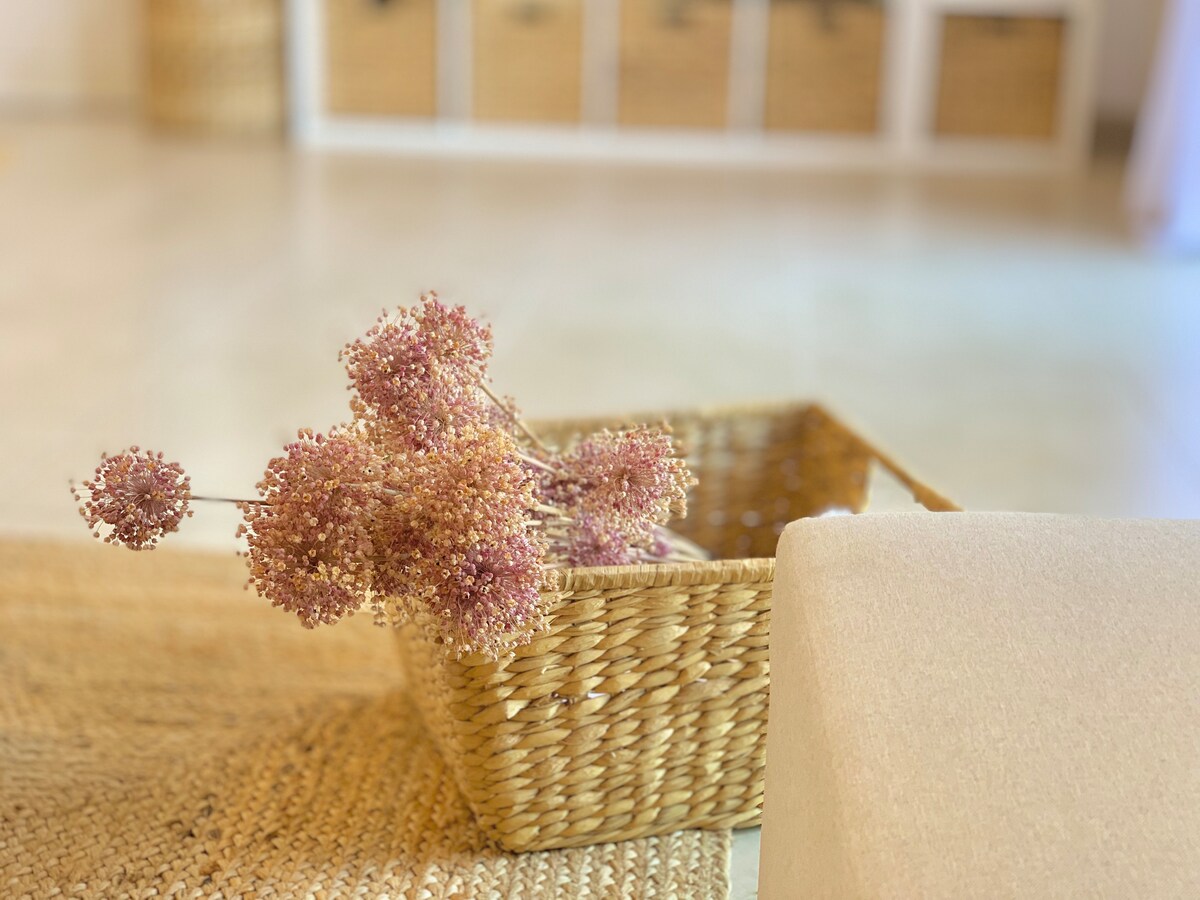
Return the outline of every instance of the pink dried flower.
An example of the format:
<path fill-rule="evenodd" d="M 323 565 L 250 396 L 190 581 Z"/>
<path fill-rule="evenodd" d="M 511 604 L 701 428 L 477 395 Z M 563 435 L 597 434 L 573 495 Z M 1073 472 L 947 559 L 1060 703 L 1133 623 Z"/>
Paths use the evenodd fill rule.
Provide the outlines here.
<path fill-rule="evenodd" d="M 248 539 L 249 582 L 274 605 L 296 613 L 305 627 L 334 622 L 359 608 L 370 592 L 374 558 L 372 523 L 382 502 L 383 464 L 373 446 L 355 431 L 337 430 L 326 436 L 302 429 L 296 441 L 285 446 L 285 455 L 271 460 L 258 486 L 261 502 L 240 503 L 246 520 L 238 531 Z"/>
<path fill-rule="evenodd" d="M 626 534 L 619 528 L 592 514 L 584 512 L 570 522 L 567 531 L 566 557 L 571 566 L 611 566 L 628 565 L 638 560 Z"/>
<path fill-rule="evenodd" d="M 439 302 L 435 294 L 428 294 L 415 307 L 399 309 L 394 317 L 381 316 L 365 336 L 346 345 L 339 357 L 344 360 L 356 397 L 351 406 L 357 418 L 372 424 L 379 439 L 398 448 L 425 449 L 438 446 L 448 430 L 463 422 L 484 416 L 478 388 L 484 378 L 492 350 L 492 331 L 467 315 L 464 307 L 447 307 Z"/>
<path fill-rule="evenodd" d="M 693 482 L 684 461 L 674 456 L 674 448 L 670 435 L 659 429 L 641 427 L 617 433 L 602 431 L 583 440 L 563 458 L 563 466 L 576 494 L 575 503 L 599 515 L 613 515 L 616 519 L 664 524 L 674 516 L 686 516 L 686 491 Z"/>
<path fill-rule="evenodd" d="M 553 471 L 538 473 L 539 501 L 543 509 L 554 556 L 576 566 L 619 565 L 677 556 L 680 551 L 667 537 L 662 527 L 673 515 L 685 515 L 687 490 L 694 482 L 683 460 L 676 457 L 672 440 L 668 432 L 643 426 L 620 432 L 601 431 L 579 442 L 571 451 L 551 459 Z"/>
<path fill-rule="evenodd" d="M 177 531 L 182 518 L 193 515 L 188 505 L 191 498 L 190 479 L 178 463 L 165 461 L 162 452 L 142 451 L 135 445 L 111 458 L 105 453 L 93 479 L 83 482 L 82 489 L 71 486 L 76 502 L 81 502 L 80 513 L 98 538 L 102 536 L 101 525 L 111 526 L 111 531 L 102 537 L 106 543 L 120 543 L 134 550 L 153 549 L 163 535 Z"/>
<path fill-rule="evenodd" d="M 346 345 L 341 354 L 351 381 L 354 424 L 323 435 L 304 430 L 269 464 L 258 486 L 259 500 L 235 500 L 245 517 L 238 534 L 246 537 L 250 584 L 273 604 L 295 613 L 306 627 L 335 622 L 369 603 L 380 621 L 426 615 L 456 654 L 481 653 L 493 658 L 527 640 L 544 621 L 546 599 L 555 588 L 554 573 L 545 563 L 552 551 L 553 565 L 614 565 L 703 554 L 661 526 L 673 515 L 683 515 L 691 477 L 665 432 L 647 428 L 595 434 L 564 455 L 545 445 L 523 420 L 512 399 L 493 394 L 486 376 L 493 345 L 490 329 L 430 293 L 411 308 L 381 317 L 365 336 Z M 84 488 L 89 494 L 80 511 L 92 528 L 111 526 L 107 540 L 147 549 L 189 514 L 189 480 L 178 465 L 134 447 L 102 464 Z"/>
<path fill-rule="evenodd" d="M 375 591 L 391 599 L 379 602 L 381 619 L 403 617 L 423 609 L 431 611 L 443 636 L 456 652 L 483 652 L 492 656 L 530 630 L 526 627 L 540 620 L 543 605 L 536 587 L 541 581 L 545 542 L 532 528 L 530 510 L 534 503 L 533 481 L 521 463 L 512 435 L 477 422 L 447 432 L 447 444 L 438 451 L 399 453 L 390 458 L 386 484 L 386 501 L 377 515 L 375 535 L 376 558 Z"/>
<path fill-rule="evenodd" d="M 438 567 L 439 579 L 436 590 L 429 595 L 428 606 L 448 647 L 457 654 L 480 653 L 493 659 L 527 640 L 543 623 L 541 558 L 544 551 L 532 534 L 518 532 L 508 535 L 503 543 L 477 546 L 449 564 Z"/>
<path fill-rule="evenodd" d="M 387 505 L 379 512 L 380 542 L 385 543 L 393 531 L 399 535 L 395 543 L 409 545 L 414 539 L 412 532 L 419 532 L 419 541 L 428 549 L 446 552 L 465 548 L 527 528 L 534 499 L 532 479 L 522 466 L 512 436 L 476 423 L 469 423 L 447 434 L 448 443 L 438 451 L 398 453 L 390 456 L 386 475 Z"/>

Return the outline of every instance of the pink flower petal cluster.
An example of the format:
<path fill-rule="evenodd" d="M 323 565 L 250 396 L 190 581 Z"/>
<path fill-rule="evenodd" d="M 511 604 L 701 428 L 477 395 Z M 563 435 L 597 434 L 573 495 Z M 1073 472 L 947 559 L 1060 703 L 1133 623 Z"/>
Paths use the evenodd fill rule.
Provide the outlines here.
<path fill-rule="evenodd" d="M 335 430 L 328 436 L 301 429 L 296 440 L 286 446 L 284 455 L 271 460 L 258 487 L 260 502 L 242 502 L 244 521 L 238 532 L 247 539 L 250 584 L 273 604 L 296 614 L 306 627 L 333 623 L 359 609 L 371 589 L 375 563 L 372 523 L 383 503 L 383 463 L 372 444 L 354 430 Z"/>
<path fill-rule="evenodd" d="M 686 492 L 694 482 L 683 460 L 678 458 L 669 432 L 644 426 L 619 432 L 601 431 L 581 441 L 560 459 L 561 474 L 542 480 L 548 500 L 566 509 L 568 520 L 566 556 L 572 565 L 617 565 L 658 557 L 664 549 L 660 528 L 673 518 L 686 516 Z"/>
<path fill-rule="evenodd" d="M 439 301 L 435 293 L 423 296 L 418 306 L 399 310 L 395 316 L 382 315 L 364 337 L 347 344 L 340 354 L 350 378 L 350 387 L 356 394 L 351 404 L 356 417 L 380 433 L 380 439 L 396 446 L 416 450 L 440 447 L 457 421 L 482 415 L 478 386 L 484 377 L 492 351 L 492 331 L 471 318 L 462 306 L 448 307 Z"/>
<path fill-rule="evenodd" d="M 76 501 L 81 503 L 79 511 L 97 538 L 103 537 L 104 542 L 122 544 L 134 550 L 153 549 L 163 535 L 176 531 L 183 517 L 193 515 L 188 505 L 191 498 L 190 479 L 178 463 L 165 461 L 162 452 L 143 451 L 136 445 L 114 456 L 104 455 L 92 478 L 83 482 L 82 488 L 71 487 Z"/>
<path fill-rule="evenodd" d="M 493 342 L 490 329 L 430 293 L 415 306 L 380 318 L 365 336 L 346 345 L 341 354 L 351 382 L 354 422 L 323 435 L 305 429 L 268 465 L 254 501 L 236 501 L 243 512 L 250 584 L 274 605 L 294 613 L 306 627 L 333 623 L 368 605 L 381 623 L 416 618 L 431 622 L 451 652 L 496 657 L 529 640 L 543 624 L 555 565 L 610 565 L 669 558 L 688 548 L 662 527 L 673 516 L 683 516 L 691 477 L 666 431 L 646 427 L 593 434 L 564 454 L 544 445 L 522 420 L 513 400 L 494 395 L 486 383 Z M 116 457 L 104 457 L 80 510 L 92 528 L 111 527 L 106 539 L 139 549 L 151 546 L 188 514 L 189 480 L 178 465 L 135 447 Z"/>
<path fill-rule="evenodd" d="M 627 565 L 637 560 L 636 548 L 630 545 L 627 535 L 618 527 L 601 517 L 585 511 L 579 511 L 567 527 L 567 542 L 564 555 L 572 566 L 612 566 Z"/>
<path fill-rule="evenodd" d="M 483 423 L 468 421 L 455 428 L 440 451 L 392 455 L 387 480 L 388 502 L 378 518 L 376 540 L 379 557 L 375 590 L 388 598 L 380 603 L 386 617 L 393 619 L 429 610 L 447 644 L 458 653 L 483 652 L 493 657 L 532 632 L 542 622 L 543 606 L 540 590 L 545 543 L 533 525 L 534 482 L 521 463 L 512 435 Z"/>
<path fill-rule="evenodd" d="M 544 624 L 543 588 L 547 585 L 541 569 L 545 546 L 531 533 L 512 532 L 500 543 L 479 544 L 462 555 L 446 557 L 435 570 L 437 588 L 428 596 L 427 605 L 448 648 L 457 654 L 481 653 L 490 658 L 497 658 L 530 639 Z"/>

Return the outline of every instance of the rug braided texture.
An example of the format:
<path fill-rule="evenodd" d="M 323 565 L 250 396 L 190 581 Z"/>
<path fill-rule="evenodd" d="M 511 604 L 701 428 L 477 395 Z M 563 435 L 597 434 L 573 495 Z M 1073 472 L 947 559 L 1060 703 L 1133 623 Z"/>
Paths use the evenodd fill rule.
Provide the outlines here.
<path fill-rule="evenodd" d="M 0 541 L 0 897 L 203 897 L 622 898 L 725 898 L 728 894 L 730 832 L 693 832 L 566 850 L 509 855 L 490 846 L 475 825 L 420 720 L 402 677 L 395 642 L 363 617 L 312 632 L 243 588 L 244 568 L 236 557 L 158 551 L 138 554 L 112 547 Z"/>

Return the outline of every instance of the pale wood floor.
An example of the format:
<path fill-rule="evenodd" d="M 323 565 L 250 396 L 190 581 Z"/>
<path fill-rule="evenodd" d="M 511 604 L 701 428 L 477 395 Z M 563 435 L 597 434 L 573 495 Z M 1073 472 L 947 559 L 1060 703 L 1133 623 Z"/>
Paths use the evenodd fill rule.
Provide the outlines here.
<path fill-rule="evenodd" d="M 947 494 L 971 508 L 1186 517 L 1200 516 L 1200 261 L 1154 259 L 1129 240 L 1120 211 L 1120 171 L 1111 163 L 1074 182 L 988 177 L 923 178 L 528 165 L 298 155 L 274 145 L 149 138 L 129 123 L 0 120 L 0 488 L 0 531 L 86 538 L 65 488 L 69 476 L 87 476 L 100 451 L 139 441 L 183 461 L 204 493 L 248 495 L 267 460 L 299 425 L 325 427 L 345 417 L 346 397 L 336 351 L 366 327 L 381 307 L 407 303 L 428 287 L 491 317 L 497 334 L 496 381 L 534 416 L 651 409 L 774 398 L 821 398 Z M 178 542 L 231 547 L 235 512 L 202 508 Z M 739 896 L 753 890 L 753 836 L 734 854 Z"/>

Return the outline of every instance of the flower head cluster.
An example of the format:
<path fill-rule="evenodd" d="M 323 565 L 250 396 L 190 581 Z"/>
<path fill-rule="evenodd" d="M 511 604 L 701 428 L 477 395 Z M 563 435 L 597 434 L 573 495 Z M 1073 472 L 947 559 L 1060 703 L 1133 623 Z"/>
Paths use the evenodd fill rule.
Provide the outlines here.
<path fill-rule="evenodd" d="M 588 508 L 638 520 L 664 523 L 674 516 L 686 516 L 686 492 L 691 483 L 686 464 L 674 455 L 674 445 L 668 432 L 643 426 L 619 432 L 602 431 L 579 442 L 564 458 L 565 467 L 580 490 Z"/>
<path fill-rule="evenodd" d="M 511 532 L 499 543 L 491 542 L 473 547 L 464 554 L 448 557 L 435 567 L 437 588 L 428 595 L 426 604 L 447 646 L 456 654 L 481 653 L 493 659 L 526 642 L 544 622 L 542 592 L 547 583 L 541 569 L 544 550 L 542 542 L 529 532 Z"/>
<path fill-rule="evenodd" d="M 627 565 L 637 560 L 637 548 L 630 545 L 628 537 L 618 526 L 600 516 L 581 510 L 567 524 L 564 554 L 570 564 L 578 566 L 610 566 Z M 669 548 L 664 548 L 663 553 L 669 552 Z"/>
<path fill-rule="evenodd" d="M 686 516 L 686 490 L 694 483 L 684 461 L 676 456 L 673 441 L 665 430 L 644 427 L 618 432 L 603 431 L 586 438 L 561 457 L 561 474 L 542 481 L 548 499 L 567 509 L 570 520 L 566 556 L 573 565 L 608 565 L 630 563 L 642 558 L 659 556 L 663 549 L 659 528 L 675 517 Z"/>
<path fill-rule="evenodd" d="M 413 307 L 379 319 L 364 337 L 347 344 L 340 355 L 349 373 L 354 422 L 323 435 L 305 429 L 269 464 L 258 486 L 259 499 L 236 501 L 243 512 L 250 584 L 271 603 L 296 614 L 305 626 L 336 622 L 368 604 L 381 623 L 419 617 L 432 623 L 452 653 L 482 653 L 493 658 L 528 640 L 542 624 L 555 565 L 610 565 L 675 558 L 692 550 L 663 527 L 672 516 L 683 516 L 690 477 L 667 432 L 646 427 L 592 435 L 564 454 L 544 445 L 522 420 L 513 400 L 495 395 L 486 384 L 493 339 L 489 328 L 430 294 Z M 81 511 L 91 527 L 111 526 L 109 539 L 141 550 L 175 528 L 188 511 L 189 481 L 178 465 L 134 447 L 98 467 Z"/>
<path fill-rule="evenodd" d="M 378 517 L 375 542 L 379 556 L 375 590 L 391 599 L 381 604 L 388 618 L 428 609 L 447 644 L 458 653 L 483 652 L 493 657 L 531 633 L 542 621 L 543 605 L 540 591 L 545 543 L 532 524 L 530 511 L 535 502 L 533 480 L 520 461 L 515 442 L 507 432 L 472 421 L 456 428 L 440 452 L 398 454 L 392 458 L 387 483 L 388 503 Z"/>
<path fill-rule="evenodd" d="M 374 555 L 372 523 L 383 501 L 383 465 L 373 446 L 353 430 L 336 430 L 327 436 L 303 429 L 280 457 L 271 460 L 258 487 L 261 501 L 241 503 L 245 521 L 238 531 L 247 538 L 250 583 L 274 604 L 294 613 L 306 627 L 337 621 L 360 607 L 372 585 Z"/>
<path fill-rule="evenodd" d="M 355 397 L 351 405 L 357 418 L 372 428 L 380 440 L 401 449 L 420 450 L 438 448 L 460 420 L 483 416 L 478 387 L 484 377 L 492 351 L 492 331 L 471 318 L 462 307 L 447 307 L 433 294 L 423 296 L 419 305 L 398 311 L 397 316 L 382 315 L 364 337 L 347 344 L 339 356 L 345 363 Z"/>
<path fill-rule="evenodd" d="M 153 549 L 164 534 L 176 531 L 183 518 L 192 514 L 188 504 L 191 498 L 190 479 L 178 463 L 165 461 L 162 452 L 142 451 L 136 445 L 114 456 L 104 455 L 92 478 L 83 482 L 82 488 L 71 487 L 74 497 L 81 505 L 79 511 L 97 538 L 103 537 L 105 542 L 122 544 L 134 550 Z"/>

